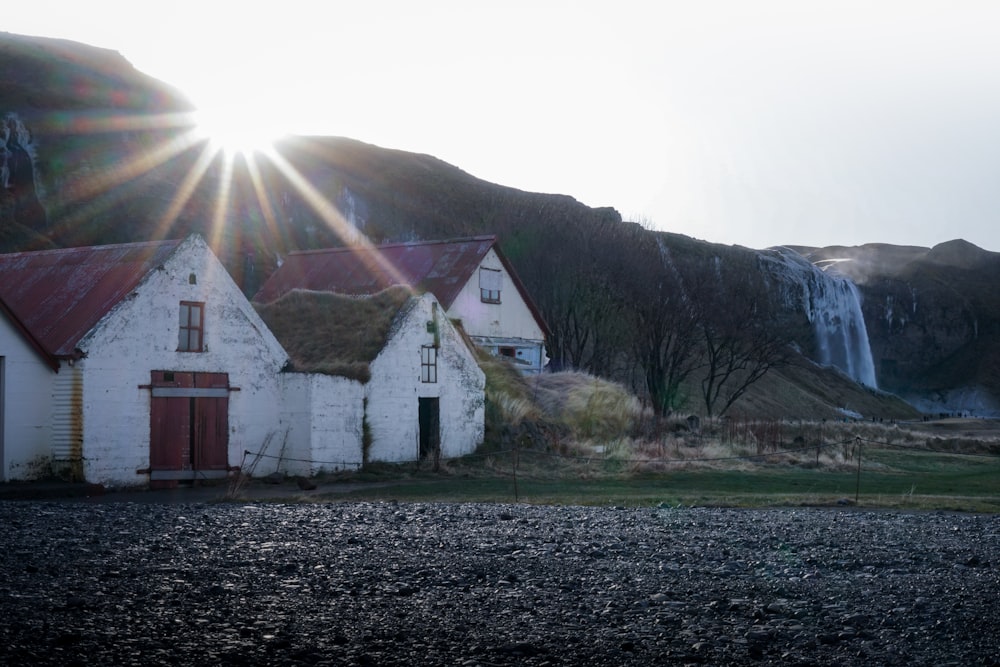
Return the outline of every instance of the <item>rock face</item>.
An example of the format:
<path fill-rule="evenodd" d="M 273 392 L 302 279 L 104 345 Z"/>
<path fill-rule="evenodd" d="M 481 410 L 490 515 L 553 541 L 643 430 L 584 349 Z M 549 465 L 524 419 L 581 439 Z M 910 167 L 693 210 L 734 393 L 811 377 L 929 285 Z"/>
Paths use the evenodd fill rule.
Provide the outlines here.
<path fill-rule="evenodd" d="M 765 664 L 836 665 L 996 665 L 1000 621 L 994 607 L 1000 588 L 1000 534 L 997 517 L 849 510 L 598 509 L 503 505 L 358 504 L 280 505 L 181 505 L 0 502 L 0 520 L 7 530 L 0 556 L 0 614 L 0 663 L 11 665 L 116 664 L 538 665 Z"/>

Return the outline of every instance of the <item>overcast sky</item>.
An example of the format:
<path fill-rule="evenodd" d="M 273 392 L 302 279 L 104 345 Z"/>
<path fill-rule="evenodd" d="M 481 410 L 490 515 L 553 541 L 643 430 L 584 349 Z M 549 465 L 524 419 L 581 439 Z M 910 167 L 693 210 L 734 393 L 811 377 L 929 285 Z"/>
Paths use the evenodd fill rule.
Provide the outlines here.
<path fill-rule="evenodd" d="M 525 1 L 283 0 L 269 3 L 177 0 L 161 4 L 104 0 L 31 0 L 4 14 L 0 30 L 67 38 L 119 51 L 138 68 L 179 88 L 201 107 L 234 105 L 234 120 L 298 133 L 345 136 L 387 147 L 434 155 L 482 179 L 531 191 L 567 194 L 591 206 L 614 206 L 628 219 L 710 241 L 761 248 L 778 244 L 847 245 L 875 242 L 929 246 L 958 237 L 1000 252 L 1000 2 L 835 1 Z"/>

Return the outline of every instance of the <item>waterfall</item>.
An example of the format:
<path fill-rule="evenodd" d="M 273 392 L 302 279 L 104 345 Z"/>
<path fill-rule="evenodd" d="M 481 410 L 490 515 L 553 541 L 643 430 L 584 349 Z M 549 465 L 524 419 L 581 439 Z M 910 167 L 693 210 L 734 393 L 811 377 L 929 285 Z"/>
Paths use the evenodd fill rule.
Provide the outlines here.
<path fill-rule="evenodd" d="M 836 367 L 861 384 L 875 388 L 877 384 L 869 339 L 861 308 L 861 298 L 856 285 L 846 276 L 821 270 L 796 252 L 786 248 L 776 248 L 760 253 L 762 261 L 778 279 L 781 291 L 787 306 L 802 308 L 813 327 L 819 364 Z"/>
<path fill-rule="evenodd" d="M 816 283 L 811 295 L 812 323 L 815 331 L 819 362 L 824 365 L 835 366 L 860 383 L 875 388 L 876 384 L 874 365 L 868 336 L 861 309 L 860 296 L 856 285 L 844 276 L 832 276 L 822 273 L 828 280 Z"/>

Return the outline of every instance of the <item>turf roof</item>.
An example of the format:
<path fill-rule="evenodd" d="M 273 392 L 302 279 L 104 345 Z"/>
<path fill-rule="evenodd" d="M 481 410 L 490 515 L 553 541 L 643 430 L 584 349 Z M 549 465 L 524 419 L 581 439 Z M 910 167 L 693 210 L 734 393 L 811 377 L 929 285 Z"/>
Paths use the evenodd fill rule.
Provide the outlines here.
<path fill-rule="evenodd" d="M 258 313 L 290 356 L 292 371 L 343 376 L 363 382 L 370 380 L 370 364 L 384 347 L 390 335 L 394 320 L 413 294 L 407 287 L 393 286 L 368 297 L 358 297 L 308 290 L 292 290 L 269 304 L 255 304 Z"/>

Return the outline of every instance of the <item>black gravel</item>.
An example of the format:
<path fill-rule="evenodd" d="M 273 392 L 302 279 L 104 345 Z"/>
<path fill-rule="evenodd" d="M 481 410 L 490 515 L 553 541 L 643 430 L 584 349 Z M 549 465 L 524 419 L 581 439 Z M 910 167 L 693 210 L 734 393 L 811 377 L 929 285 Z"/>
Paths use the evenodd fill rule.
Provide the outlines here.
<path fill-rule="evenodd" d="M 677 665 L 1000 665 L 1000 516 L 831 510 L 609 509 L 498 505 L 340 503 L 309 505 L 243 504 L 159 505 L 120 503 L 1 502 L 0 664 L 117 665 L 188 664 L 415 665 Z"/>

